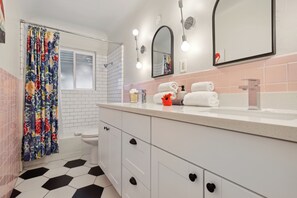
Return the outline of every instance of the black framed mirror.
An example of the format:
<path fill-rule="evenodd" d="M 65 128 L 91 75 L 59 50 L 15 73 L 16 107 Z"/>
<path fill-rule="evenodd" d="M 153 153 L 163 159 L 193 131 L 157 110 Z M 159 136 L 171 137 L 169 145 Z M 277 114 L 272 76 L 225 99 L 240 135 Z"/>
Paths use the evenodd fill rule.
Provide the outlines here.
<path fill-rule="evenodd" d="M 213 37 L 213 66 L 219 66 L 262 57 L 274 55 L 276 50 L 275 49 L 275 0 L 217 0 L 214 7 L 212 19 Z"/>
<path fill-rule="evenodd" d="M 154 78 L 169 75 L 174 74 L 174 37 L 173 32 L 170 27 L 166 26 L 161 26 L 156 32 L 153 38 L 152 45 L 152 75 L 151 73 L 152 78 Z"/>

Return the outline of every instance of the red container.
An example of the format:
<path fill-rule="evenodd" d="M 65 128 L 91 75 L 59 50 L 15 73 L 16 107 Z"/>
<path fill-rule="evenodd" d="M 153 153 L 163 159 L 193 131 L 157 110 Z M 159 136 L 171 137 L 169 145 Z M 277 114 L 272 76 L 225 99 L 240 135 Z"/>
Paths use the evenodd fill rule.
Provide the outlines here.
<path fill-rule="evenodd" d="M 162 98 L 163 107 L 164 106 L 172 106 L 172 102 L 171 98 L 172 94 L 165 94 Z"/>

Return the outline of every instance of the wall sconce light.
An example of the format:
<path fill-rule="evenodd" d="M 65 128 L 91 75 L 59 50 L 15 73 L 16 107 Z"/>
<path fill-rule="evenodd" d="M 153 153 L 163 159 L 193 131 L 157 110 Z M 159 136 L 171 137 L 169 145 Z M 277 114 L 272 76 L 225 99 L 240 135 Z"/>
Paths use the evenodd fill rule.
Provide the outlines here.
<path fill-rule="evenodd" d="M 135 38 L 136 45 L 137 59 L 136 67 L 137 69 L 141 69 L 143 66 L 141 62 L 140 61 L 139 55 L 138 40 L 139 30 L 135 29 L 132 31 L 132 33 Z M 141 46 L 140 51 L 142 54 L 144 53 L 146 49 L 145 46 Z"/>
<path fill-rule="evenodd" d="M 191 47 L 190 43 L 187 40 L 187 38 L 185 34 L 185 29 L 189 30 L 190 28 L 194 26 L 195 22 L 195 19 L 192 17 L 188 17 L 185 22 L 184 20 L 183 13 L 182 7 L 183 9 L 183 2 L 184 1 L 180 0 L 178 2 L 180 10 L 181 16 L 181 21 L 183 33 L 182 38 L 181 50 L 185 52 L 189 51 Z"/>

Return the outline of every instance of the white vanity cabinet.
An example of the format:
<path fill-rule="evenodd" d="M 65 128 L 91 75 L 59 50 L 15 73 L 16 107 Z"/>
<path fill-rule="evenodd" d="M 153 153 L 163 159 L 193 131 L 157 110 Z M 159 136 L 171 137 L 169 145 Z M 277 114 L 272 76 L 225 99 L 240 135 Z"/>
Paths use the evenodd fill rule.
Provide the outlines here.
<path fill-rule="evenodd" d="M 100 109 L 100 110 L 101 114 L 100 118 L 99 137 L 98 143 L 99 165 L 105 173 L 108 178 L 119 194 L 121 195 L 122 179 L 121 150 L 122 152 L 121 144 L 122 140 L 121 139 L 122 134 L 120 129 L 115 127 L 120 127 L 121 119 L 121 112 L 107 109 Z"/>
<path fill-rule="evenodd" d="M 203 183 L 204 179 L 203 174 L 203 169 L 200 168 L 166 152 L 153 146 L 152 149 L 152 198 L 203 198 Z"/>
<path fill-rule="evenodd" d="M 189 120 L 178 121 L 177 117 L 181 115 L 163 110 L 155 110 L 151 111 L 125 107 L 125 103 L 121 106 L 111 105 L 115 110 L 100 107 L 99 154 L 99 164 L 120 195 L 125 198 L 259 198 L 291 198 L 296 197 L 297 191 L 297 143 L 290 142 L 248 134 L 241 132 L 200 125 L 193 121 L 195 115 L 188 114 Z M 281 133 L 278 129 L 275 133 Z M 236 120 L 231 123 L 236 123 Z"/>

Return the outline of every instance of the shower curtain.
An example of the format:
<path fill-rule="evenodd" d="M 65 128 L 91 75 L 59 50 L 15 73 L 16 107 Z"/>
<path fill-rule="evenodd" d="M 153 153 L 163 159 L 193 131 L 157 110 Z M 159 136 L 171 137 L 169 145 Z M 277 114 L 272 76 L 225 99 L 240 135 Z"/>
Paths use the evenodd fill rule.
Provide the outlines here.
<path fill-rule="evenodd" d="M 57 139 L 58 129 L 58 87 L 59 53 L 59 41 L 60 37 L 58 32 L 47 31 L 45 28 L 29 26 L 27 33 L 26 67 L 25 70 L 25 87 L 24 110 L 23 142 L 22 151 L 22 157 L 24 161 L 30 161 L 41 158 L 46 155 L 58 152 L 58 143 Z"/>

